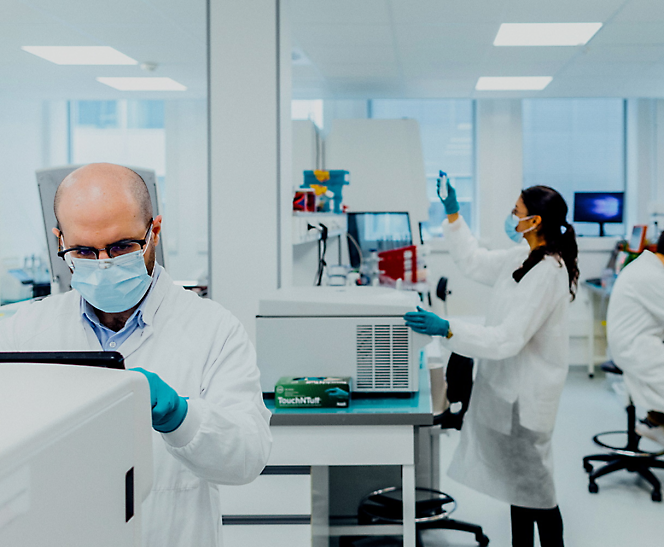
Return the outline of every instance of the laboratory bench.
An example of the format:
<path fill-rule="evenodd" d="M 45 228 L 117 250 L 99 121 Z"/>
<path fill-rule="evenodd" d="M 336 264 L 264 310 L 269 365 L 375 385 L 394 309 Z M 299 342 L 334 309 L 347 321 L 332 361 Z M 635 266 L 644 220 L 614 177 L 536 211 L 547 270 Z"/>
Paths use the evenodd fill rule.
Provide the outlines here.
<path fill-rule="evenodd" d="M 249 485 L 221 487 L 225 546 L 230 547 L 269 543 L 275 547 L 328 546 L 330 536 L 355 535 L 403 535 L 405 547 L 415 547 L 415 466 L 422 454 L 422 440 L 430 441 L 429 434 L 420 436 L 420 428 L 430 429 L 433 421 L 429 371 L 424 368 L 419 371 L 419 392 L 407 396 L 353 397 L 348 409 L 276 409 L 273 399 L 266 398 L 266 405 L 272 413 L 271 426 L 273 445 L 267 467 L 258 479 Z M 404 502 L 404 525 L 383 525 L 331 524 L 329 509 L 329 470 L 337 466 L 400 466 Z"/>

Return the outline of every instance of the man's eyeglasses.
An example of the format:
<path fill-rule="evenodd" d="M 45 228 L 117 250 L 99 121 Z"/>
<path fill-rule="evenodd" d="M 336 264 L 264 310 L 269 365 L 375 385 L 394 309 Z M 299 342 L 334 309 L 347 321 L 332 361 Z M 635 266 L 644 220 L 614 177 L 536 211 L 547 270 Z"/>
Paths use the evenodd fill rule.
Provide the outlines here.
<path fill-rule="evenodd" d="M 83 246 L 78 246 L 61 250 L 57 253 L 59 257 L 63 258 L 70 267 L 73 266 L 73 259 L 87 259 L 92 260 L 99 259 L 99 253 L 104 250 L 110 258 L 114 258 L 124 255 L 143 250 L 150 240 L 153 223 L 153 219 L 151 219 L 145 235 L 143 239 L 124 239 L 108 245 L 103 248 L 98 248 Z M 60 244 L 64 247 L 64 237 L 61 232 L 60 237 Z"/>

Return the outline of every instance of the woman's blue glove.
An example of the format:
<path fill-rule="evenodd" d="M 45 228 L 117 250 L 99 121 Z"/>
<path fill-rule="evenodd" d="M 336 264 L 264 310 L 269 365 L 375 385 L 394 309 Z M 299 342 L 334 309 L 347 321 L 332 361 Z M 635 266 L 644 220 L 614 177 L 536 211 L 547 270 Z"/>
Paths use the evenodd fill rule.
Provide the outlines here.
<path fill-rule="evenodd" d="M 406 322 L 406 326 L 410 327 L 416 332 L 423 334 L 434 335 L 438 335 L 446 337 L 449 331 L 449 322 L 433 313 L 425 310 L 418 306 L 418 312 L 408 312 L 403 317 Z"/>
<path fill-rule="evenodd" d="M 440 178 L 437 179 L 437 192 L 440 199 L 444 206 L 447 215 L 451 215 L 459 212 L 460 207 L 456 196 L 456 192 L 450 183 L 446 173 L 440 170 Z M 446 190 L 445 198 L 441 193 L 441 182 L 445 180 Z"/>
<path fill-rule="evenodd" d="M 180 426 L 186 417 L 188 406 L 186 399 L 179 396 L 175 390 L 165 382 L 155 373 L 144 370 L 143 368 L 137 367 L 128 370 L 140 372 L 145 375 L 148 380 L 150 388 L 152 413 L 152 424 L 154 429 L 159 432 L 164 433 L 172 432 Z"/>

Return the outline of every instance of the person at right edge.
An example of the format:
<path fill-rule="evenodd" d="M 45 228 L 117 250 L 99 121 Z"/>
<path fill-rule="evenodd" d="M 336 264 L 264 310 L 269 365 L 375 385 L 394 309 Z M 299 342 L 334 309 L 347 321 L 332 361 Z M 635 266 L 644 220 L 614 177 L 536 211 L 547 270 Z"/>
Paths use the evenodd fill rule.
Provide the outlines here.
<path fill-rule="evenodd" d="M 511 505 L 512 546 L 533 547 L 536 522 L 542 547 L 563 547 L 563 523 L 556 496 L 553 477 L 552 436 L 560 397 L 568 371 L 568 306 L 578 284 L 577 247 L 574 229 L 566 220 L 568 207 L 561 195 L 550 187 L 536 186 L 523 190 L 505 224 L 507 235 L 520 244 L 509 249 L 489 250 L 481 248 L 461 216 L 454 188 L 447 181 L 447 195 L 442 199 L 447 215 L 442 228 L 455 262 L 465 275 L 492 288 L 485 325 L 479 325 L 455 319 L 449 321 L 421 308 L 404 316 L 407 325 L 418 332 L 442 337 L 442 343 L 451 351 L 477 360 L 477 374 L 457 449 L 448 473 L 450 477 L 474 489 Z M 441 197 L 440 180 L 437 192 Z"/>

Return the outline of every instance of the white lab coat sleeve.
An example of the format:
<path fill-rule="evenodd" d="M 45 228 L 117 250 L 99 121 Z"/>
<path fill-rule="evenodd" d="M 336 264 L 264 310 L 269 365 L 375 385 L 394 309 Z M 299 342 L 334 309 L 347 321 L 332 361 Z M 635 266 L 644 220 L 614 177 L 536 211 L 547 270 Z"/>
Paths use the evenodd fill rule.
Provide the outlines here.
<path fill-rule="evenodd" d="M 193 398 L 188 401 L 189 408 L 186 419 L 176 431 L 162 435 L 168 451 L 198 477 L 217 484 L 245 484 L 254 480 L 266 465 L 270 452 L 272 439 L 269 427 L 270 414 L 263 402 L 255 351 L 242 325 L 230 314 L 222 323 L 218 338 L 223 343 L 213 346 L 213 353 L 216 347 L 219 354 L 210 356 L 210 363 L 204 371 L 200 398 Z M 228 333 L 224 338 L 223 332 Z"/>
<path fill-rule="evenodd" d="M 14 327 L 16 319 L 15 314 L 14 316 L 6 319 L 0 320 L 0 352 L 11 352 L 16 351 L 16 346 L 14 332 Z"/>
<path fill-rule="evenodd" d="M 470 230 L 463 217 L 459 216 L 455 222 L 451 223 L 446 219 L 443 223 L 444 238 L 448 241 L 450 253 L 454 261 L 464 275 L 482 284 L 493 286 L 500 274 L 506 262 L 517 253 L 526 253 L 517 247 L 508 249 L 490 250 L 480 247 L 479 243 Z"/>
<path fill-rule="evenodd" d="M 528 272 L 519 283 L 510 306 L 505 308 L 503 319 L 499 324 L 487 326 L 454 319 L 450 319 L 450 329 L 453 335 L 450 339 L 442 338 L 442 343 L 452 351 L 461 355 L 497 361 L 513 357 L 520 353 L 536 332 L 540 329 L 564 294 L 561 290 L 560 280 L 553 269 L 560 266 L 554 261 L 545 259 Z"/>

